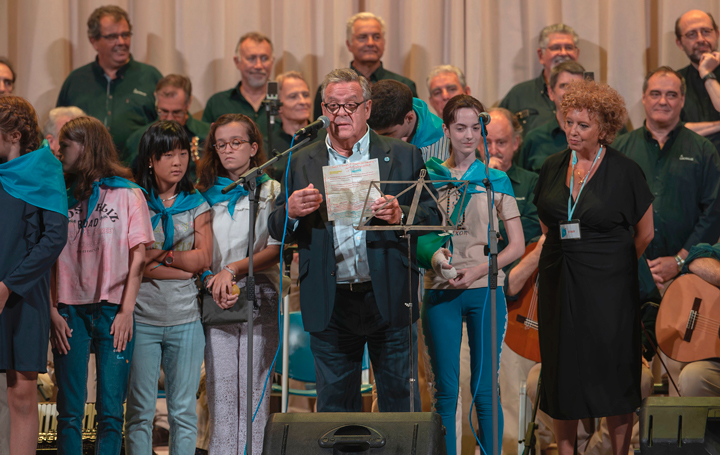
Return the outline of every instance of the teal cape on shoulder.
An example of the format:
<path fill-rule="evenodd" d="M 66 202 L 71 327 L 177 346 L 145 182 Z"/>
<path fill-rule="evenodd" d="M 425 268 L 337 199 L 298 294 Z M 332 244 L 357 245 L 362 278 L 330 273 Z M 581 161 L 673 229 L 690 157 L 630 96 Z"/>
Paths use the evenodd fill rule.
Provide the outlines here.
<path fill-rule="evenodd" d="M 49 147 L 45 146 L 0 165 L 0 181 L 8 194 L 29 204 L 45 210 L 54 211 L 68 218 L 68 208 L 67 195 L 61 162 L 54 156 Z"/>

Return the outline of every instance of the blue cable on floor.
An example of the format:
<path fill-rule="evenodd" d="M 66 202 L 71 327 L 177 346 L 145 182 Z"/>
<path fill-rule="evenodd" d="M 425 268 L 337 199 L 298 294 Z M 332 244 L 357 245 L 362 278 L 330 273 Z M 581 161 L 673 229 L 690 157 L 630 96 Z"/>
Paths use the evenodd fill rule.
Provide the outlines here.
<path fill-rule="evenodd" d="M 283 247 L 285 244 L 285 238 L 287 230 L 287 225 L 289 217 L 288 206 L 287 201 L 288 197 L 287 192 L 287 178 L 292 152 L 289 153 L 286 166 L 284 179 L 285 183 L 285 193 L 286 201 L 285 219 L 283 232 L 283 236 L 281 244 L 280 259 L 279 264 L 281 277 L 279 291 L 278 322 L 281 329 L 279 332 L 279 343 L 268 374 L 265 379 L 261 397 L 252 417 L 252 423 L 254 423 L 257 414 L 265 396 L 266 388 L 270 377 L 273 373 L 278 354 L 282 345 L 282 335 L 284 328 L 281 323 L 282 298 L 283 251 Z M 294 145 L 295 136 L 293 136 L 290 148 Z M 247 455 L 247 441 L 243 453 Z M 247 437 L 252 437 L 252 435 L 247 435 Z M 252 334 L 248 334 L 248 336 L 252 336 Z"/>

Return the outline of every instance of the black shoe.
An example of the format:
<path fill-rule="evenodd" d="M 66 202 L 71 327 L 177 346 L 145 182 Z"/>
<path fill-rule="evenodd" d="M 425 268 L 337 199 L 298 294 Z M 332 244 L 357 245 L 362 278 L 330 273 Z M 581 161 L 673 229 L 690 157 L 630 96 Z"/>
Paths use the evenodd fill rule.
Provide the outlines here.
<path fill-rule="evenodd" d="M 208 455 L 208 451 L 200 448 L 196 448 L 195 453 L 195 455 Z"/>

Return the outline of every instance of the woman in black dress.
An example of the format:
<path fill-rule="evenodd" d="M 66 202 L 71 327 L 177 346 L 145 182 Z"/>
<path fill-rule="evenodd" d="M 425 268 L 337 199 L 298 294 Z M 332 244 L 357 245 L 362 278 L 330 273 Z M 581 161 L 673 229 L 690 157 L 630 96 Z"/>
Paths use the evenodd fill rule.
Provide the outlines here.
<path fill-rule="evenodd" d="M 591 417 L 607 417 L 614 454 L 627 454 L 632 430 L 632 413 L 640 404 L 641 353 L 637 261 L 653 237 L 652 196 L 639 165 L 609 146 L 623 124 L 627 115 L 623 99 L 614 89 L 586 80 L 570 84 L 562 103 L 569 149 L 551 156 L 544 162 L 535 191 L 535 202 L 546 239 L 540 259 L 539 312 L 540 347 L 543 363 L 540 408 L 552 417 L 560 455 L 573 454 L 578 419 Z"/>
<path fill-rule="evenodd" d="M 48 147 L 39 148 L 39 131 L 35 110 L 25 99 L 14 96 L 0 97 L 0 205 L 3 215 L 0 225 L 0 340 L 0 371 L 7 372 L 8 394 L 11 427 L 10 454 L 32 454 L 36 452 L 38 428 L 37 385 L 38 372 L 46 372 L 50 322 L 49 293 L 51 268 L 67 241 L 67 200 L 61 165 Z"/>

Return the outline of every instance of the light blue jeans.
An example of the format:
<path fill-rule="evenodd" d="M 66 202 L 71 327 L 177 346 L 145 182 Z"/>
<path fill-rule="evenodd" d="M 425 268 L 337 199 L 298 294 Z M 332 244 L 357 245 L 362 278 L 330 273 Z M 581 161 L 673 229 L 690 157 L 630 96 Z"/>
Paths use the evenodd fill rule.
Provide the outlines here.
<path fill-rule="evenodd" d="M 189 323 L 165 327 L 136 323 L 135 336 L 135 354 L 131 363 L 125 429 L 126 452 L 130 455 L 152 453 L 152 430 L 157 398 L 161 366 L 165 373 L 165 385 L 170 431 L 169 449 L 172 455 L 194 454 L 196 446 L 197 430 L 196 397 L 199 385 L 205 345 L 204 331 L 200 320 Z"/>

